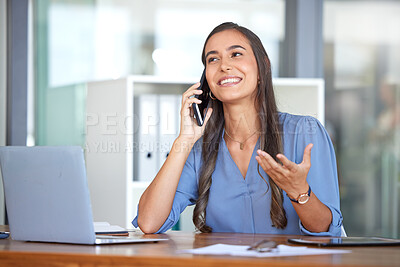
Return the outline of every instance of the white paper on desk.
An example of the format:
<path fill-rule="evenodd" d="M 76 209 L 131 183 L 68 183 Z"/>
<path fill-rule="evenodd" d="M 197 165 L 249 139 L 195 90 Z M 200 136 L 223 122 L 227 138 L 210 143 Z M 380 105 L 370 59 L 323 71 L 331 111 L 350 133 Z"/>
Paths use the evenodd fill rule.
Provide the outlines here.
<path fill-rule="evenodd" d="M 94 225 L 94 229 L 96 234 L 107 233 L 111 234 L 114 233 L 118 233 L 127 232 L 127 230 L 117 225 L 110 225 L 110 223 L 106 222 L 94 222 L 93 225 Z"/>
<path fill-rule="evenodd" d="M 352 251 L 348 250 L 325 249 L 302 247 L 296 246 L 278 245 L 278 247 L 274 249 L 270 252 L 260 252 L 248 250 L 249 246 L 230 245 L 222 244 L 217 244 L 209 246 L 195 249 L 184 250 L 178 251 L 181 253 L 201 254 L 214 255 L 227 255 L 236 256 L 259 257 L 296 256 L 307 255 L 333 254 L 348 253 Z"/>

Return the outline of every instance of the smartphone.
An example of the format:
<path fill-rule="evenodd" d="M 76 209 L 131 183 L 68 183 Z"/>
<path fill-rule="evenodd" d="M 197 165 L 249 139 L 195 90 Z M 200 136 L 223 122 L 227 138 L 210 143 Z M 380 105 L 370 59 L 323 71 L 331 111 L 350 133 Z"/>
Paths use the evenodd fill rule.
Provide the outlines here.
<path fill-rule="evenodd" d="M 209 93 L 210 91 L 209 85 L 208 85 L 205 74 L 205 70 L 204 70 L 200 80 L 200 85 L 197 89 L 201 90 L 204 92 L 200 95 L 195 95 L 195 97 L 203 101 L 202 102 L 201 104 L 192 103 L 192 108 L 194 112 L 194 116 L 196 120 L 198 125 L 201 126 L 205 123 L 204 122 L 207 112 L 210 99 Z"/>
<path fill-rule="evenodd" d="M 313 245 L 321 247 L 344 246 L 387 246 L 400 245 L 400 241 L 397 239 L 384 238 L 374 237 L 315 237 L 307 236 L 307 237 L 288 239 L 288 242 L 298 244 L 309 245 Z"/>

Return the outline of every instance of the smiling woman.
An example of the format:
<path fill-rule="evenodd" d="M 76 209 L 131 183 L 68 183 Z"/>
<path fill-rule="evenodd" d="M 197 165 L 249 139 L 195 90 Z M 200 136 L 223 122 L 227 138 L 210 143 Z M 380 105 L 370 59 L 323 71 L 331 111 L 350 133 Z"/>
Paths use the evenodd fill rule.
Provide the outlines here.
<path fill-rule="evenodd" d="M 281 113 L 277 111 L 274 95 L 271 74 L 271 65 L 267 54 L 259 38 L 251 31 L 234 23 L 223 23 L 215 28 L 209 35 L 203 48 L 202 59 L 206 69 L 206 78 L 212 92 L 215 96 L 211 102 L 211 106 L 202 127 L 197 125 L 192 115 L 191 107 L 193 103 L 200 104 L 200 100 L 191 96 L 202 94 L 198 84 L 193 85 L 183 94 L 182 101 L 180 134 L 176 140 L 167 159 L 157 175 L 140 199 L 137 217 L 133 220 L 133 225 L 141 228 L 144 233 L 165 232 L 178 221 L 180 213 L 189 205 L 196 204 L 193 216 L 194 225 L 202 232 L 231 232 L 326 235 L 339 236 L 342 219 L 340 208 L 335 154 L 329 137 L 322 125 L 314 118 Z M 315 147 L 311 157 L 311 148 Z"/>
<path fill-rule="evenodd" d="M 206 55 L 203 59 L 206 66 L 206 76 L 212 92 L 218 99 L 225 103 L 238 100 L 243 101 L 243 98 L 247 98 L 247 101 L 253 103 L 255 96 L 253 93 L 258 81 L 257 63 L 251 46 L 249 42 L 241 33 L 235 30 L 227 30 L 214 34 L 208 41 L 205 47 Z M 253 104 L 245 106 L 254 106 Z"/>

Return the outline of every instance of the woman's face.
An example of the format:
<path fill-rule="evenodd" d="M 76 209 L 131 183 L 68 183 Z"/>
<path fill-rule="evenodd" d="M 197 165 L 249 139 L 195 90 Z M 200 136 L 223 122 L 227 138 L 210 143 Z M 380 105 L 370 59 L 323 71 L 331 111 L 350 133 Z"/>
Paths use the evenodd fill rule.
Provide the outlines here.
<path fill-rule="evenodd" d="M 207 80 L 213 94 L 221 101 L 225 103 L 235 103 L 246 98 L 251 99 L 256 95 L 252 93 L 256 90 L 258 81 L 258 66 L 252 49 L 246 37 L 236 30 L 226 30 L 215 34 L 209 39 L 205 47 L 206 75 Z"/>

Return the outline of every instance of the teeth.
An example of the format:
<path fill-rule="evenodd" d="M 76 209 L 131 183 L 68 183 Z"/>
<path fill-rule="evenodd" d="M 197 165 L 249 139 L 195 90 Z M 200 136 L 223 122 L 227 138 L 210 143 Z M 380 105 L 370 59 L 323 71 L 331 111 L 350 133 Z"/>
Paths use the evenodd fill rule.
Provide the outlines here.
<path fill-rule="evenodd" d="M 229 79 L 222 80 L 220 84 L 222 85 L 228 83 L 233 83 L 238 82 L 241 80 L 238 78 L 227 78 Z"/>

